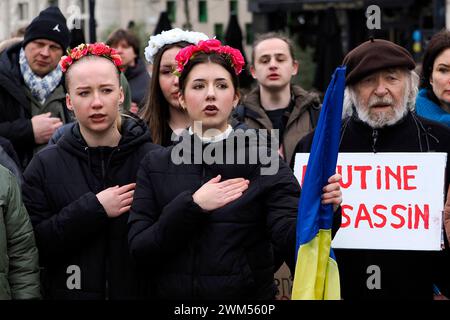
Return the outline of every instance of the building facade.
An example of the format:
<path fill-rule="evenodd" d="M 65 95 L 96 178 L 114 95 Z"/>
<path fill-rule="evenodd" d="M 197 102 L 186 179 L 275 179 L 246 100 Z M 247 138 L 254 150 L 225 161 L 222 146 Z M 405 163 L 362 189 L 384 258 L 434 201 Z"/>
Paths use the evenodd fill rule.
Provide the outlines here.
<path fill-rule="evenodd" d="M 118 27 L 126 28 L 132 22 L 140 28 L 147 36 L 152 34 L 157 24 L 161 12 L 167 11 L 173 27 L 187 28 L 190 24 L 192 30 L 204 32 L 210 37 L 215 36 L 221 40 L 225 34 L 231 12 L 236 14 L 244 36 L 244 42 L 252 42 L 252 15 L 248 10 L 248 0 L 132 0 L 0 0 L 0 41 L 10 37 L 20 28 L 25 26 L 43 9 L 50 5 L 57 5 L 61 10 L 68 20 L 69 28 L 82 28 L 86 39 L 90 39 L 89 34 L 90 4 L 95 2 L 95 20 L 97 41 L 104 41 L 109 32 Z M 245 50 L 249 51 L 250 46 L 244 43 Z"/>

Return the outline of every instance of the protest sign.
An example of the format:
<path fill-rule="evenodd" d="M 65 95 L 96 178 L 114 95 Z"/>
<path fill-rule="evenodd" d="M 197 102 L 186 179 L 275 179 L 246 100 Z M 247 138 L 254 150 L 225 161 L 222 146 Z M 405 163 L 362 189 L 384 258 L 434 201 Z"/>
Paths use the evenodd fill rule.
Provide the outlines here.
<path fill-rule="evenodd" d="M 339 153 L 337 168 L 337 172 L 342 175 L 341 188 L 343 196 L 342 211 L 342 224 L 332 243 L 333 248 L 374 249 L 415 250 L 440 250 L 441 246 L 442 226 L 442 216 L 444 201 L 444 186 L 446 157 L 446 153 Z M 301 185 L 305 173 L 309 154 L 300 152 L 296 157 L 294 172 Z"/>

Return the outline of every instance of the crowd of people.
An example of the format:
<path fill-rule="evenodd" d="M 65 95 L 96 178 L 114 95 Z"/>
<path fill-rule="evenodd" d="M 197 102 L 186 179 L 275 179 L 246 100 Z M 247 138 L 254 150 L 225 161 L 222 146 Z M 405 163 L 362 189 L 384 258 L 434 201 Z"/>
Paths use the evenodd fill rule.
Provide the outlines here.
<path fill-rule="evenodd" d="M 242 96 L 239 87 L 239 75 L 246 67 L 241 52 L 201 33 L 175 28 L 150 37 L 144 56 L 152 68 L 151 77 L 140 54 L 139 39 L 128 30 L 118 29 L 110 35 L 106 43 L 81 44 L 69 49 L 70 34 L 64 17 L 58 7 L 48 7 L 32 20 L 21 38 L 3 46 L 0 60 L 0 299 L 80 299 L 84 300 L 125 299 L 248 299 L 270 301 L 278 294 L 273 275 L 284 261 L 294 273 L 297 215 L 301 188 L 292 170 L 296 153 L 309 152 L 321 109 L 320 96 L 290 82 L 300 69 L 291 39 L 274 32 L 259 35 L 253 43 L 251 64 L 248 69 L 256 82 L 254 89 Z M 345 94 L 339 152 L 437 152 L 450 153 L 450 31 L 443 30 L 432 37 L 425 52 L 420 76 L 415 72 L 416 62 L 405 48 L 387 40 L 370 39 L 349 52 L 341 63 L 347 67 Z M 343 300 L 378 299 L 445 299 L 450 296 L 450 157 L 447 157 L 441 251 L 353 249 L 336 249 L 335 254 L 340 270 Z M 340 231 L 342 212 L 341 175 L 336 173 L 330 177 L 321 194 L 321 204 L 333 206 L 333 235 Z M 383 286 L 375 289 L 367 287 L 367 267 L 380 265 Z M 264 132 L 278 132 L 278 139 L 247 139 L 249 132 Z M 277 169 L 269 175 L 263 171 L 275 164 Z M 261 155 L 271 156 L 268 163 Z"/>

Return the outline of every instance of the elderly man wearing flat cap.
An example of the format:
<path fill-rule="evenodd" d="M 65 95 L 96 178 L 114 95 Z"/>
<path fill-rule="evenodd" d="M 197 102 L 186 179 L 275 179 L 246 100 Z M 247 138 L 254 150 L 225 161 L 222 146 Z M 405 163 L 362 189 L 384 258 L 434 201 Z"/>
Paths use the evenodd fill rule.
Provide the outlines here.
<path fill-rule="evenodd" d="M 414 71 L 415 63 L 409 52 L 403 48 L 389 41 L 378 39 L 373 39 L 363 43 L 348 53 L 342 63 L 347 66 L 346 83 L 343 117 L 339 152 L 450 152 L 450 130 L 441 124 L 424 119 L 414 114 L 414 102 L 417 91 L 418 77 Z M 446 250 L 438 252 L 379 250 L 352 250 L 336 249 L 335 253 L 339 265 L 343 298 L 348 300 L 371 299 L 433 299 L 433 284 L 437 285 L 443 294 L 450 296 L 450 258 L 447 239 L 445 239 Z M 380 286 L 375 288 L 368 286 L 372 266 L 379 266 Z M 312 140 L 312 133 L 300 141 L 295 152 L 309 152 Z M 448 157 L 446 175 L 447 189 L 450 178 L 450 157 Z"/>
<path fill-rule="evenodd" d="M 56 129 L 66 122 L 70 120 L 65 104 L 65 97 L 66 91 L 63 85 L 62 73 L 58 64 L 60 59 L 70 43 L 70 34 L 66 24 L 66 19 L 57 7 L 49 7 L 41 12 L 29 25 L 26 29 L 23 41 L 3 51 L 0 57 L 0 136 L 9 139 L 18 155 L 23 169 L 28 163 L 34 154 L 41 146 L 46 144 Z"/>

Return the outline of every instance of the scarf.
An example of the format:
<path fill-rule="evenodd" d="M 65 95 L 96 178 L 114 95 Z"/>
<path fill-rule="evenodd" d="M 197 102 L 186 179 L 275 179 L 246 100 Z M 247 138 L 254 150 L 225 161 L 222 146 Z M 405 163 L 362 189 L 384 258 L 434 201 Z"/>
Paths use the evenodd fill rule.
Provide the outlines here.
<path fill-rule="evenodd" d="M 416 112 L 419 116 L 445 124 L 450 127 L 450 114 L 445 111 L 438 105 L 428 98 L 427 93 L 427 89 L 421 89 L 418 94 L 416 100 Z"/>
<path fill-rule="evenodd" d="M 26 58 L 25 53 L 22 47 L 20 51 L 19 61 L 20 69 L 26 86 L 30 89 L 31 93 L 42 105 L 45 101 L 56 88 L 59 84 L 63 75 L 61 69 L 59 65 L 52 71 L 42 78 L 35 74 L 32 70 Z"/>

